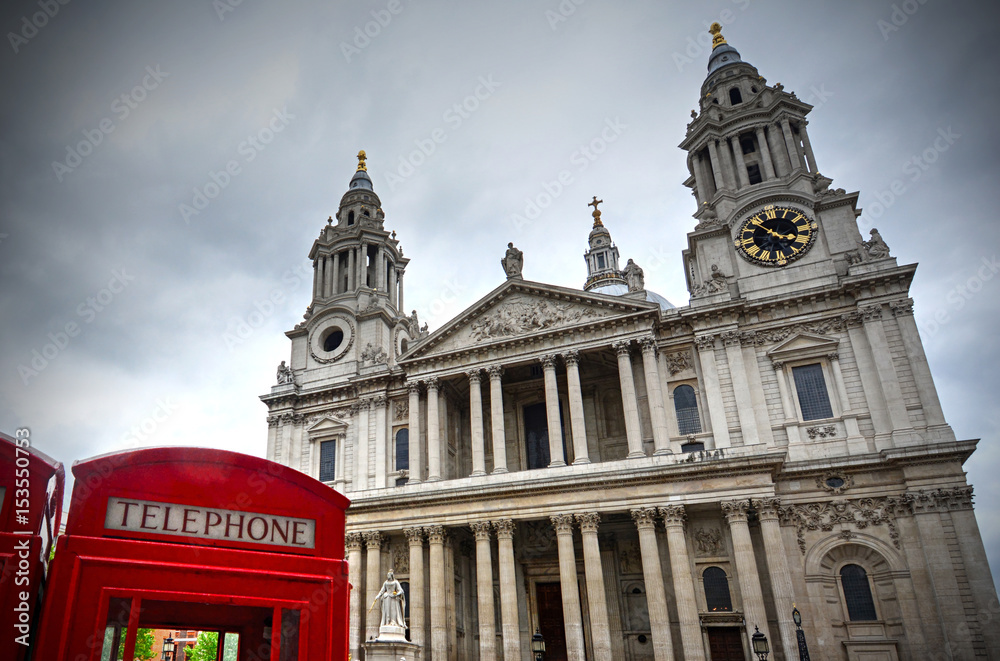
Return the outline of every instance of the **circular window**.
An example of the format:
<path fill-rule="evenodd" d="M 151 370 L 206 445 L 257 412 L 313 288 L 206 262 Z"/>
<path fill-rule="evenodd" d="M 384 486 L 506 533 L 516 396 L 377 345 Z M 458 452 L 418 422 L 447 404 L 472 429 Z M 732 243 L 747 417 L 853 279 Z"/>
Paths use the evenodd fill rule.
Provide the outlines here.
<path fill-rule="evenodd" d="M 637 639 L 639 643 L 644 644 L 647 642 L 647 638 L 644 634 L 640 634 Z"/>
<path fill-rule="evenodd" d="M 342 343 L 344 339 L 344 333 L 340 328 L 334 327 L 327 332 L 323 341 L 323 350 L 327 352 L 334 352 Z"/>
<path fill-rule="evenodd" d="M 845 479 L 838 477 L 831 477 L 826 480 L 826 485 L 831 488 L 836 489 L 845 486 Z"/>

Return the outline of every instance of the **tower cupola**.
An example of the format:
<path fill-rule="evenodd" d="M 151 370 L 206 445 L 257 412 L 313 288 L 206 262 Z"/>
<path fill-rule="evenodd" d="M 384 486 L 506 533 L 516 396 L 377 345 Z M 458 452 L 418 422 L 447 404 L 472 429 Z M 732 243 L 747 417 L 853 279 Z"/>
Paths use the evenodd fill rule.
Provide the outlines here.
<path fill-rule="evenodd" d="M 588 271 L 588 276 L 584 286 L 585 291 L 589 291 L 610 285 L 622 285 L 627 286 L 627 282 L 619 270 L 619 253 L 611 238 L 610 232 L 604 225 L 601 219 L 601 212 L 598 207 L 604 200 L 598 200 L 595 195 L 592 202 L 587 205 L 593 207 L 593 227 L 588 237 L 589 249 L 584 256 Z"/>

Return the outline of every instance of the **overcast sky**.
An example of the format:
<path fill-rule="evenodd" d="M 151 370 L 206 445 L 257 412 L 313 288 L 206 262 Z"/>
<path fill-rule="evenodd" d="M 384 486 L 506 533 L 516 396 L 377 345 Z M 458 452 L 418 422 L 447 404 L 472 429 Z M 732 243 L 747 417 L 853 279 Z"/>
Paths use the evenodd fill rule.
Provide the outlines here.
<path fill-rule="evenodd" d="M 496 286 L 504 277 L 498 262 L 510 240 L 524 252 L 526 279 L 582 288 L 591 195 L 604 199 L 603 218 L 622 253 L 644 267 L 647 286 L 681 306 L 688 301 L 680 255 L 694 222 L 681 141 L 704 79 L 711 22 L 719 20 L 730 43 L 766 77 L 814 105 L 809 132 L 820 169 L 838 187 L 861 191 L 862 227 L 877 226 L 901 264 L 920 262 L 912 292 L 928 355 L 948 420 L 961 439 L 984 439 L 966 467 L 977 494 L 977 512 L 995 572 L 1000 568 L 1000 453 L 997 449 L 998 322 L 997 123 L 996 3 L 870 0 L 865 2 L 521 0 L 489 3 L 392 0 L 347 3 L 242 1 L 51 3 L 49 18 L 35 1 L 4 2 L 0 156 L 0 431 L 28 427 L 37 447 L 66 463 L 126 447 L 166 444 L 205 445 L 264 455 L 267 426 L 260 394 L 267 392 L 290 345 L 283 333 L 299 322 L 310 297 L 308 250 L 354 174 L 356 151 L 364 148 L 389 229 L 396 231 L 408 258 L 406 301 L 434 329 Z M 530 205 L 548 186 L 552 202 L 535 214 Z"/>

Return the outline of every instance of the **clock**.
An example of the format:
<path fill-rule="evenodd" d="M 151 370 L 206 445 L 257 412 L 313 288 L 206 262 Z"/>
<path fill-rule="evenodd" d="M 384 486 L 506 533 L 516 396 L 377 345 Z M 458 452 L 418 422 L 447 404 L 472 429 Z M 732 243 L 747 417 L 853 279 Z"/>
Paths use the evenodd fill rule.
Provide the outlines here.
<path fill-rule="evenodd" d="M 734 241 L 738 253 L 749 262 L 764 266 L 784 266 L 805 254 L 813 243 L 818 224 L 802 212 L 794 208 L 774 205 L 769 205 L 742 221 Z"/>

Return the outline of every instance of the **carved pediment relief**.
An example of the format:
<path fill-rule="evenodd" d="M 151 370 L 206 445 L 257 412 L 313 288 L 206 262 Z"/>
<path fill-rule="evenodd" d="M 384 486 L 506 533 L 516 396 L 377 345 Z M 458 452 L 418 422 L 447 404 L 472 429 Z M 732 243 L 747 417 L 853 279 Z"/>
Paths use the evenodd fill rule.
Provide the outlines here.
<path fill-rule="evenodd" d="M 310 436 L 331 436 L 346 433 L 347 425 L 342 421 L 332 417 L 323 417 L 307 427 L 306 430 Z"/>
<path fill-rule="evenodd" d="M 583 292 L 532 283 L 510 281 L 434 333 L 409 357 L 419 358 L 560 329 L 649 310 L 659 311 L 655 304 L 603 295 L 593 295 Z"/>

